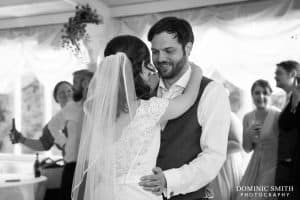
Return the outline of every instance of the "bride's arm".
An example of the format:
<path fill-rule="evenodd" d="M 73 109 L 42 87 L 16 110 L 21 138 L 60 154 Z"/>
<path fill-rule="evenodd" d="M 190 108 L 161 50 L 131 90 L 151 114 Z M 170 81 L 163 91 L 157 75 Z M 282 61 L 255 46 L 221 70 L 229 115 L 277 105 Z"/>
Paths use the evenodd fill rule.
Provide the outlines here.
<path fill-rule="evenodd" d="M 201 69 L 197 66 L 191 65 L 192 70 L 191 77 L 187 86 L 183 94 L 175 98 L 170 100 L 165 112 L 160 119 L 159 123 L 162 123 L 171 119 L 177 118 L 185 112 L 193 105 L 196 100 L 200 86 L 200 83 L 202 78 L 202 74 Z"/>

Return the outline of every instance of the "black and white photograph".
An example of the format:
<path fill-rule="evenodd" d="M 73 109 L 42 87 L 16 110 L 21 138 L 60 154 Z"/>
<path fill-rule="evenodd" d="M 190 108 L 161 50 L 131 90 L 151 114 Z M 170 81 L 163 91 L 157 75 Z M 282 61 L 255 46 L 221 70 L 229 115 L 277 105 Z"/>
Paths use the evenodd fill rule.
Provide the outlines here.
<path fill-rule="evenodd" d="M 0 0 L 0 200 L 300 200 L 300 0 Z"/>

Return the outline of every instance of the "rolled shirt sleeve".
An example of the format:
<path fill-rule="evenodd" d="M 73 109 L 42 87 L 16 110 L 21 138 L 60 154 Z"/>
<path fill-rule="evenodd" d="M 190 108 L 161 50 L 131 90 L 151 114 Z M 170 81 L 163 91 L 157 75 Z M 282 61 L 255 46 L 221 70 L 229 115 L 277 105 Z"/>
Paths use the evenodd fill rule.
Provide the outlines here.
<path fill-rule="evenodd" d="M 195 159 L 179 168 L 175 168 L 163 171 L 167 181 L 167 197 L 188 193 L 196 191 L 210 183 L 217 175 L 223 164 L 226 158 L 227 145 L 230 122 L 230 107 L 229 100 L 224 88 L 221 84 L 214 81 L 208 84 L 201 97 L 198 107 L 197 115 L 199 124 L 202 126 L 202 134 L 199 143 L 202 150 Z"/>
<path fill-rule="evenodd" d="M 42 135 L 39 139 L 43 146 L 45 150 L 49 150 L 54 144 L 54 138 L 50 132 L 48 128 L 48 125 L 46 125 L 43 129 Z"/>

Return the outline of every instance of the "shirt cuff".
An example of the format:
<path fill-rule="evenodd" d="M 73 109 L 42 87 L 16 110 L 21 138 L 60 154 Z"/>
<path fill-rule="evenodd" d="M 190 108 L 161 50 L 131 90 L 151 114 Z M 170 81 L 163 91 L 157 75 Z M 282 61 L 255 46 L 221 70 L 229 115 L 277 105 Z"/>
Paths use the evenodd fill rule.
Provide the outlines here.
<path fill-rule="evenodd" d="M 169 199 L 174 196 L 179 194 L 180 193 L 179 189 L 181 184 L 182 184 L 182 179 L 181 181 L 180 175 L 176 169 L 169 169 L 164 171 L 165 179 L 166 177 L 167 186 L 166 190 L 164 192 L 165 197 L 168 199 Z"/>

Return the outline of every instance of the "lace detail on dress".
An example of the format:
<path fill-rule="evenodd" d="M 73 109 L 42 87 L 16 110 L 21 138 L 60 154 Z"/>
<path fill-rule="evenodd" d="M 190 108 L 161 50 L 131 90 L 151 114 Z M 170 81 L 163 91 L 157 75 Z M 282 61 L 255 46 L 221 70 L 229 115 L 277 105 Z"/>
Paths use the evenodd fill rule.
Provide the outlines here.
<path fill-rule="evenodd" d="M 148 145 L 151 141 L 154 134 L 160 134 L 153 131 L 155 127 L 159 126 L 158 122 L 160 118 L 164 113 L 168 105 L 169 100 L 160 98 L 154 97 L 147 101 L 141 101 L 141 105 L 139 106 L 133 119 L 127 127 L 123 131 L 122 135 L 120 139 L 116 144 L 116 177 L 127 175 L 130 169 L 135 169 L 141 167 L 137 163 L 138 157 L 143 155 L 147 150 Z"/>

